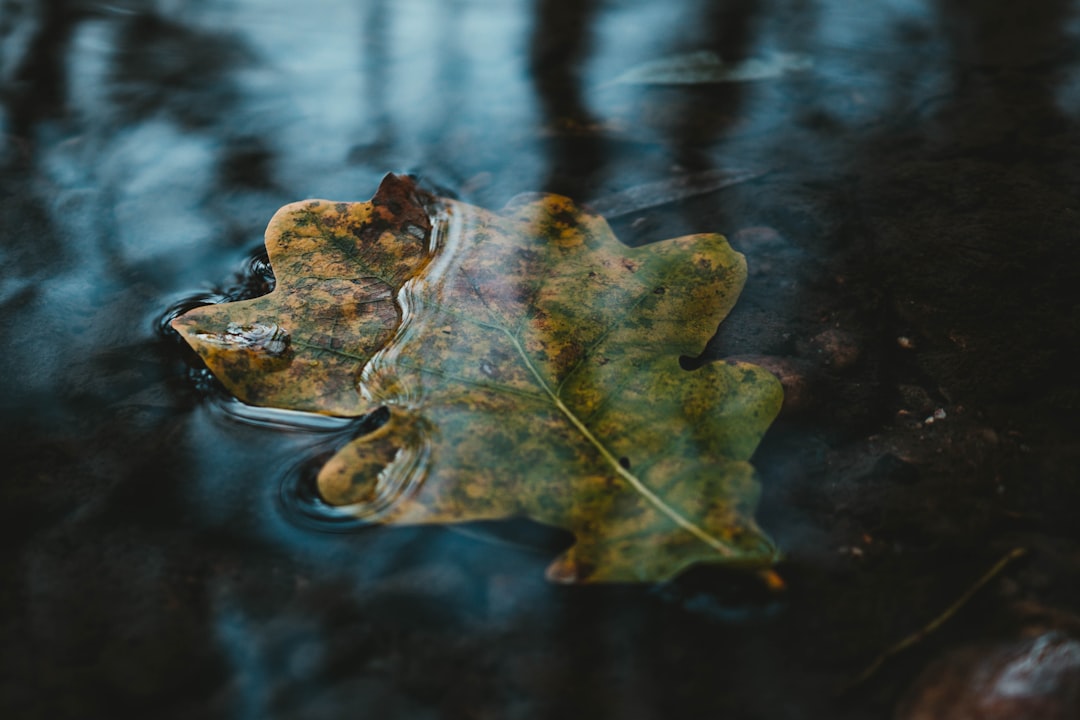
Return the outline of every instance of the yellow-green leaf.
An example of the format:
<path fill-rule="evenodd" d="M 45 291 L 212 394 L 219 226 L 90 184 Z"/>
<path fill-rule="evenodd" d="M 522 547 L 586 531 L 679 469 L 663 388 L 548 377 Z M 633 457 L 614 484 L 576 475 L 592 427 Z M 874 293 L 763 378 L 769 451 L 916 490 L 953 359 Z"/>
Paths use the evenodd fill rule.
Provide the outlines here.
<path fill-rule="evenodd" d="M 525 196 L 497 213 L 421 193 L 410 179 L 390 175 L 369 203 L 300 202 L 281 209 L 271 221 L 265 239 L 278 286 L 263 298 L 194 309 L 172 323 L 232 393 L 252 404 L 354 417 L 384 409 L 385 423 L 341 448 L 318 474 L 319 491 L 327 502 L 376 523 L 448 523 L 522 516 L 573 531 L 576 543 L 549 566 L 549 578 L 565 582 L 666 580 L 696 561 L 767 567 L 777 550 L 752 519 L 759 489 L 749 459 L 780 407 L 783 394 L 775 377 L 753 364 L 717 362 L 686 372 L 678 357 L 698 354 L 737 299 L 746 278 L 745 260 L 718 234 L 693 235 L 632 249 L 620 244 L 603 218 L 582 211 L 564 196 Z"/>

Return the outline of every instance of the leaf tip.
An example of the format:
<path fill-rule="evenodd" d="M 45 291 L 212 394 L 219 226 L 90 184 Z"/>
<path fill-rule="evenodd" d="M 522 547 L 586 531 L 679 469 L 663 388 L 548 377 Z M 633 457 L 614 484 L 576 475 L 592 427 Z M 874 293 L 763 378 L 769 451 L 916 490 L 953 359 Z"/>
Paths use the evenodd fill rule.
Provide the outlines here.
<path fill-rule="evenodd" d="M 385 205 L 396 202 L 403 202 L 408 205 L 423 205 L 427 195 L 421 191 L 416 181 L 412 176 L 404 174 L 387 173 L 382 179 L 376 192 L 371 199 L 372 203 Z"/>

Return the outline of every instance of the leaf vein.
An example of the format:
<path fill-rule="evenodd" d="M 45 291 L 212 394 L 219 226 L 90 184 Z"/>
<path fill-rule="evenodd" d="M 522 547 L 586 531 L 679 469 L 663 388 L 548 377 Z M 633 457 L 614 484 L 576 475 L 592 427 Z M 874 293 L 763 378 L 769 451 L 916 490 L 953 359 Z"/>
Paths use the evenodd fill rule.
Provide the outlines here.
<path fill-rule="evenodd" d="M 556 406 L 570 422 L 599 452 L 616 473 L 627 482 L 658 510 L 681 527 L 725 557 L 735 556 L 735 549 L 702 529 L 669 505 L 641 482 L 641 480 L 624 468 L 621 464 L 549 387 L 529 360 L 520 344 L 509 331 L 504 331 L 531 372 Z"/>

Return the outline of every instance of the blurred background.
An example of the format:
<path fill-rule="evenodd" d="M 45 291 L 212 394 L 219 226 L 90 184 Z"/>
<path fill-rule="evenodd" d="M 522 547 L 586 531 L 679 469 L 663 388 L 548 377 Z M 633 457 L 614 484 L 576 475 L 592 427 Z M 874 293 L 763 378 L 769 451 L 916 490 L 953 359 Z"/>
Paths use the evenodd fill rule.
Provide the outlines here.
<path fill-rule="evenodd" d="M 0 573 L 0 707 L 5 717 L 452 718 L 922 718 L 1075 717 L 1080 711 L 1080 561 L 1076 354 L 1079 343 L 1080 37 L 1076 3 L 955 0 L 311 0 L 0 0 Z M 692 232 L 722 231 L 749 260 L 750 278 L 739 305 L 706 350 L 705 359 L 751 356 L 783 378 L 788 404 L 755 458 L 764 490 L 759 520 L 784 548 L 785 593 L 769 594 L 753 576 L 700 567 L 666 586 L 569 588 L 546 585 L 542 570 L 570 538 L 521 520 L 461 528 L 372 528 L 339 534 L 304 519 L 303 474 L 355 427 L 284 427 L 239 414 L 162 322 L 181 307 L 266 292 L 274 281 L 261 252 L 263 228 L 278 206 L 300 199 L 367 200 L 388 171 L 413 173 L 432 191 L 494 209 L 519 192 L 552 191 L 604 208 L 621 240 L 633 246 Z M 937 617 L 1008 550 L 1027 549 L 938 632 L 897 656 L 859 686 L 838 694 L 884 650 Z M 1030 657 L 1037 672 L 1007 694 L 993 683 Z"/>

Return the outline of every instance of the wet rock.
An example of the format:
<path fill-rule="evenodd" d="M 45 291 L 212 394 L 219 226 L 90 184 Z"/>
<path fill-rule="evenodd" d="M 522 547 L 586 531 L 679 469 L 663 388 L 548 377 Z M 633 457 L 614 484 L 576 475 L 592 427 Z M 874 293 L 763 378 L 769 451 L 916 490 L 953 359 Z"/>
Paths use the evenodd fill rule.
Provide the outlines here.
<path fill-rule="evenodd" d="M 900 404 L 902 409 L 921 416 L 931 412 L 934 408 L 934 400 L 926 389 L 918 385 L 902 384 L 897 387 Z"/>
<path fill-rule="evenodd" d="M 809 341 L 810 351 L 815 356 L 821 359 L 823 365 L 835 371 L 843 371 L 855 367 L 861 358 L 861 347 L 853 335 L 841 329 L 833 328 L 821 332 Z"/>
<path fill-rule="evenodd" d="M 984 646 L 967 648 L 951 653 L 928 667 L 898 709 L 896 720 L 1074 720 L 1080 716 L 1080 642 L 1060 632 L 1052 631 L 1033 637 L 988 648 Z"/>

